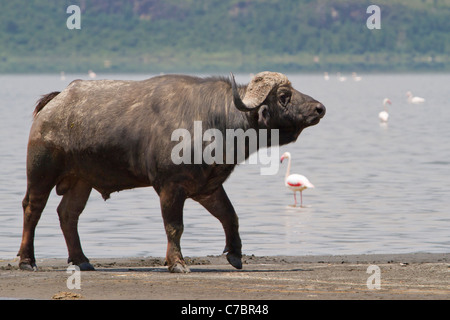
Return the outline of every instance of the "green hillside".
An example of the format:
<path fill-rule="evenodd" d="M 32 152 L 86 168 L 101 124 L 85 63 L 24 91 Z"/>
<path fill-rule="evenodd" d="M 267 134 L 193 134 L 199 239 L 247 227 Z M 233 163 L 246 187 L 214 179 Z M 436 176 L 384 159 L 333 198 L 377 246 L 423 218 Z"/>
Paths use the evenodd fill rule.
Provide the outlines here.
<path fill-rule="evenodd" d="M 89 68 L 99 72 L 212 72 L 233 71 L 252 72 L 267 69 L 286 71 L 450 71 L 450 0 L 381 0 L 376 3 L 381 9 L 381 30 L 369 30 L 366 26 L 367 8 L 374 1 L 349 0 L 323 1 L 301 0 L 110 0 L 0 0 L 0 72 L 86 72 Z M 81 7 L 81 30 L 70 30 L 66 27 L 67 7 L 72 4 Z"/>

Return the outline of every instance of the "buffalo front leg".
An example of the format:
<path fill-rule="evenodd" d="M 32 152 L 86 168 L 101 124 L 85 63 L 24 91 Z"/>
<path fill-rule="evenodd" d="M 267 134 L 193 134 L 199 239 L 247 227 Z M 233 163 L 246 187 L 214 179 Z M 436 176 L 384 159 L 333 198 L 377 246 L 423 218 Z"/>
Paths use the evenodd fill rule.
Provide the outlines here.
<path fill-rule="evenodd" d="M 71 262 L 75 265 L 79 266 L 80 270 L 85 271 L 96 270 L 89 262 L 88 258 L 83 254 L 78 232 L 78 224 L 79 216 L 84 209 L 92 188 L 82 180 L 78 180 L 65 192 L 61 201 L 57 209 L 61 226 L 68 250 L 69 255 L 68 262 Z"/>
<path fill-rule="evenodd" d="M 159 192 L 162 214 L 163 219 L 168 242 L 167 245 L 166 261 L 169 271 L 173 273 L 185 273 L 190 272 L 189 268 L 186 265 L 181 252 L 180 242 L 184 227 L 183 222 L 183 211 L 184 203 L 186 198 L 184 190 L 178 187 L 165 187 Z"/>
<path fill-rule="evenodd" d="M 227 260 L 232 266 L 238 269 L 242 269 L 242 254 L 241 249 L 242 245 L 238 229 L 239 229 L 239 224 L 237 215 L 222 185 L 213 194 L 197 199 L 196 200 L 221 222 L 225 232 L 226 242 L 224 253 L 227 253 Z"/>

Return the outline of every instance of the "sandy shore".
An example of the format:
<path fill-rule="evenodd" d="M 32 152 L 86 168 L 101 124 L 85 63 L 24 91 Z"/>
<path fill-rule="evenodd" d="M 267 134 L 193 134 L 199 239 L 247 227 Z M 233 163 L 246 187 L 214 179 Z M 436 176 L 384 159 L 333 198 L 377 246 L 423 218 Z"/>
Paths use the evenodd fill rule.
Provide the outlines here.
<path fill-rule="evenodd" d="M 37 260 L 39 271 L 29 272 L 18 270 L 18 261 L 0 260 L 0 299 L 79 299 L 83 300 L 126 299 L 227 300 L 244 300 L 343 299 L 357 300 L 376 299 L 450 299 L 450 254 L 415 253 L 407 254 L 350 255 L 346 256 L 243 256 L 243 270 L 237 270 L 228 265 L 225 256 L 185 257 L 192 272 L 188 274 L 171 274 L 163 264 L 164 258 L 132 258 L 90 259 L 97 272 L 81 272 L 79 279 L 80 289 L 69 289 L 67 285 L 68 279 L 72 274 L 67 273 L 67 265 L 65 259 L 49 259 Z M 368 278 L 376 274 L 367 272 L 369 265 L 376 265 L 379 269 L 380 289 L 369 289 L 367 284 Z M 75 284 L 74 277 L 69 282 Z"/>

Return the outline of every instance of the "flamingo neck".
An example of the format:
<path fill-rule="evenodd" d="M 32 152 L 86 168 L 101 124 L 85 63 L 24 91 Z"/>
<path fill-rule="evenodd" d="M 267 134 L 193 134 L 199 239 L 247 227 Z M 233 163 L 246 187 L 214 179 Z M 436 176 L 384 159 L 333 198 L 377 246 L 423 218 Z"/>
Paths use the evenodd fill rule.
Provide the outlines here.
<path fill-rule="evenodd" d="M 289 157 L 288 157 L 288 164 L 285 176 L 285 181 L 287 181 L 287 179 L 290 173 L 291 162 L 291 158 Z"/>

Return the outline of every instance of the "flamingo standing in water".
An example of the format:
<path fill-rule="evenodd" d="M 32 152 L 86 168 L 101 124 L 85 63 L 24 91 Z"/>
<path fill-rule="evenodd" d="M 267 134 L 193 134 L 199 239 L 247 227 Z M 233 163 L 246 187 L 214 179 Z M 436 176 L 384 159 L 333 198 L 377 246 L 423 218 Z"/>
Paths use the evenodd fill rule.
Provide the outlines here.
<path fill-rule="evenodd" d="M 357 82 L 361 81 L 362 79 L 362 77 L 357 75 L 356 72 L 353 72 L 352 75 L 353 80 Z"/>
<path fill-rule="evenodd" d="M 299 191 L 301 196 L 301 202 L 300 206 L 302 207 L 302 191 L 308 188 L 314 188 L 314 186 L 305 176 L 297 174 L 290 174 L 291 159 L 291 155 L 289 152 L 285 152 L 282 156 L 280 162 L 287 158 L 288 160 L 288 164 L 285 179 L 285 186 L 294 192 L 295 207 L 297 205 L 296 194 L 297 191 Z"/>
<path fill-rule="evenodd" d="M 348 79 L 344 76 L 343 77 L 339 71 L 337 74 L 337 78 L 339 82 L 344 82 Z"/>
<path fill-rule="evenodd" d="M 89 70 L 88 73 L 89 77 L 93 79 L 94 77 L 95 79 L 97 75 L 96 74 L 96 73 L 91 70 Z"/>
<path fill-rule="evenodd" d="M 379 113 L 379 115 L 378 115 L 381 122 L 387 122 L 389 117 L 389 115 L 387 111 L 387 108 L 386 103 L 391 104 L 391 103 L 390 99 L 386 98 L 383 100 L 383 104 L 384 110 Z"/>
<path fill-rule="evenodd" d="M 425 99 L 420 97 L 414 97 L 412 93 L 410 92 L 412 91 L 408 91 L 406 94 L 408 98 L 408 103 L 419 104 L 425 102 Z"/>

